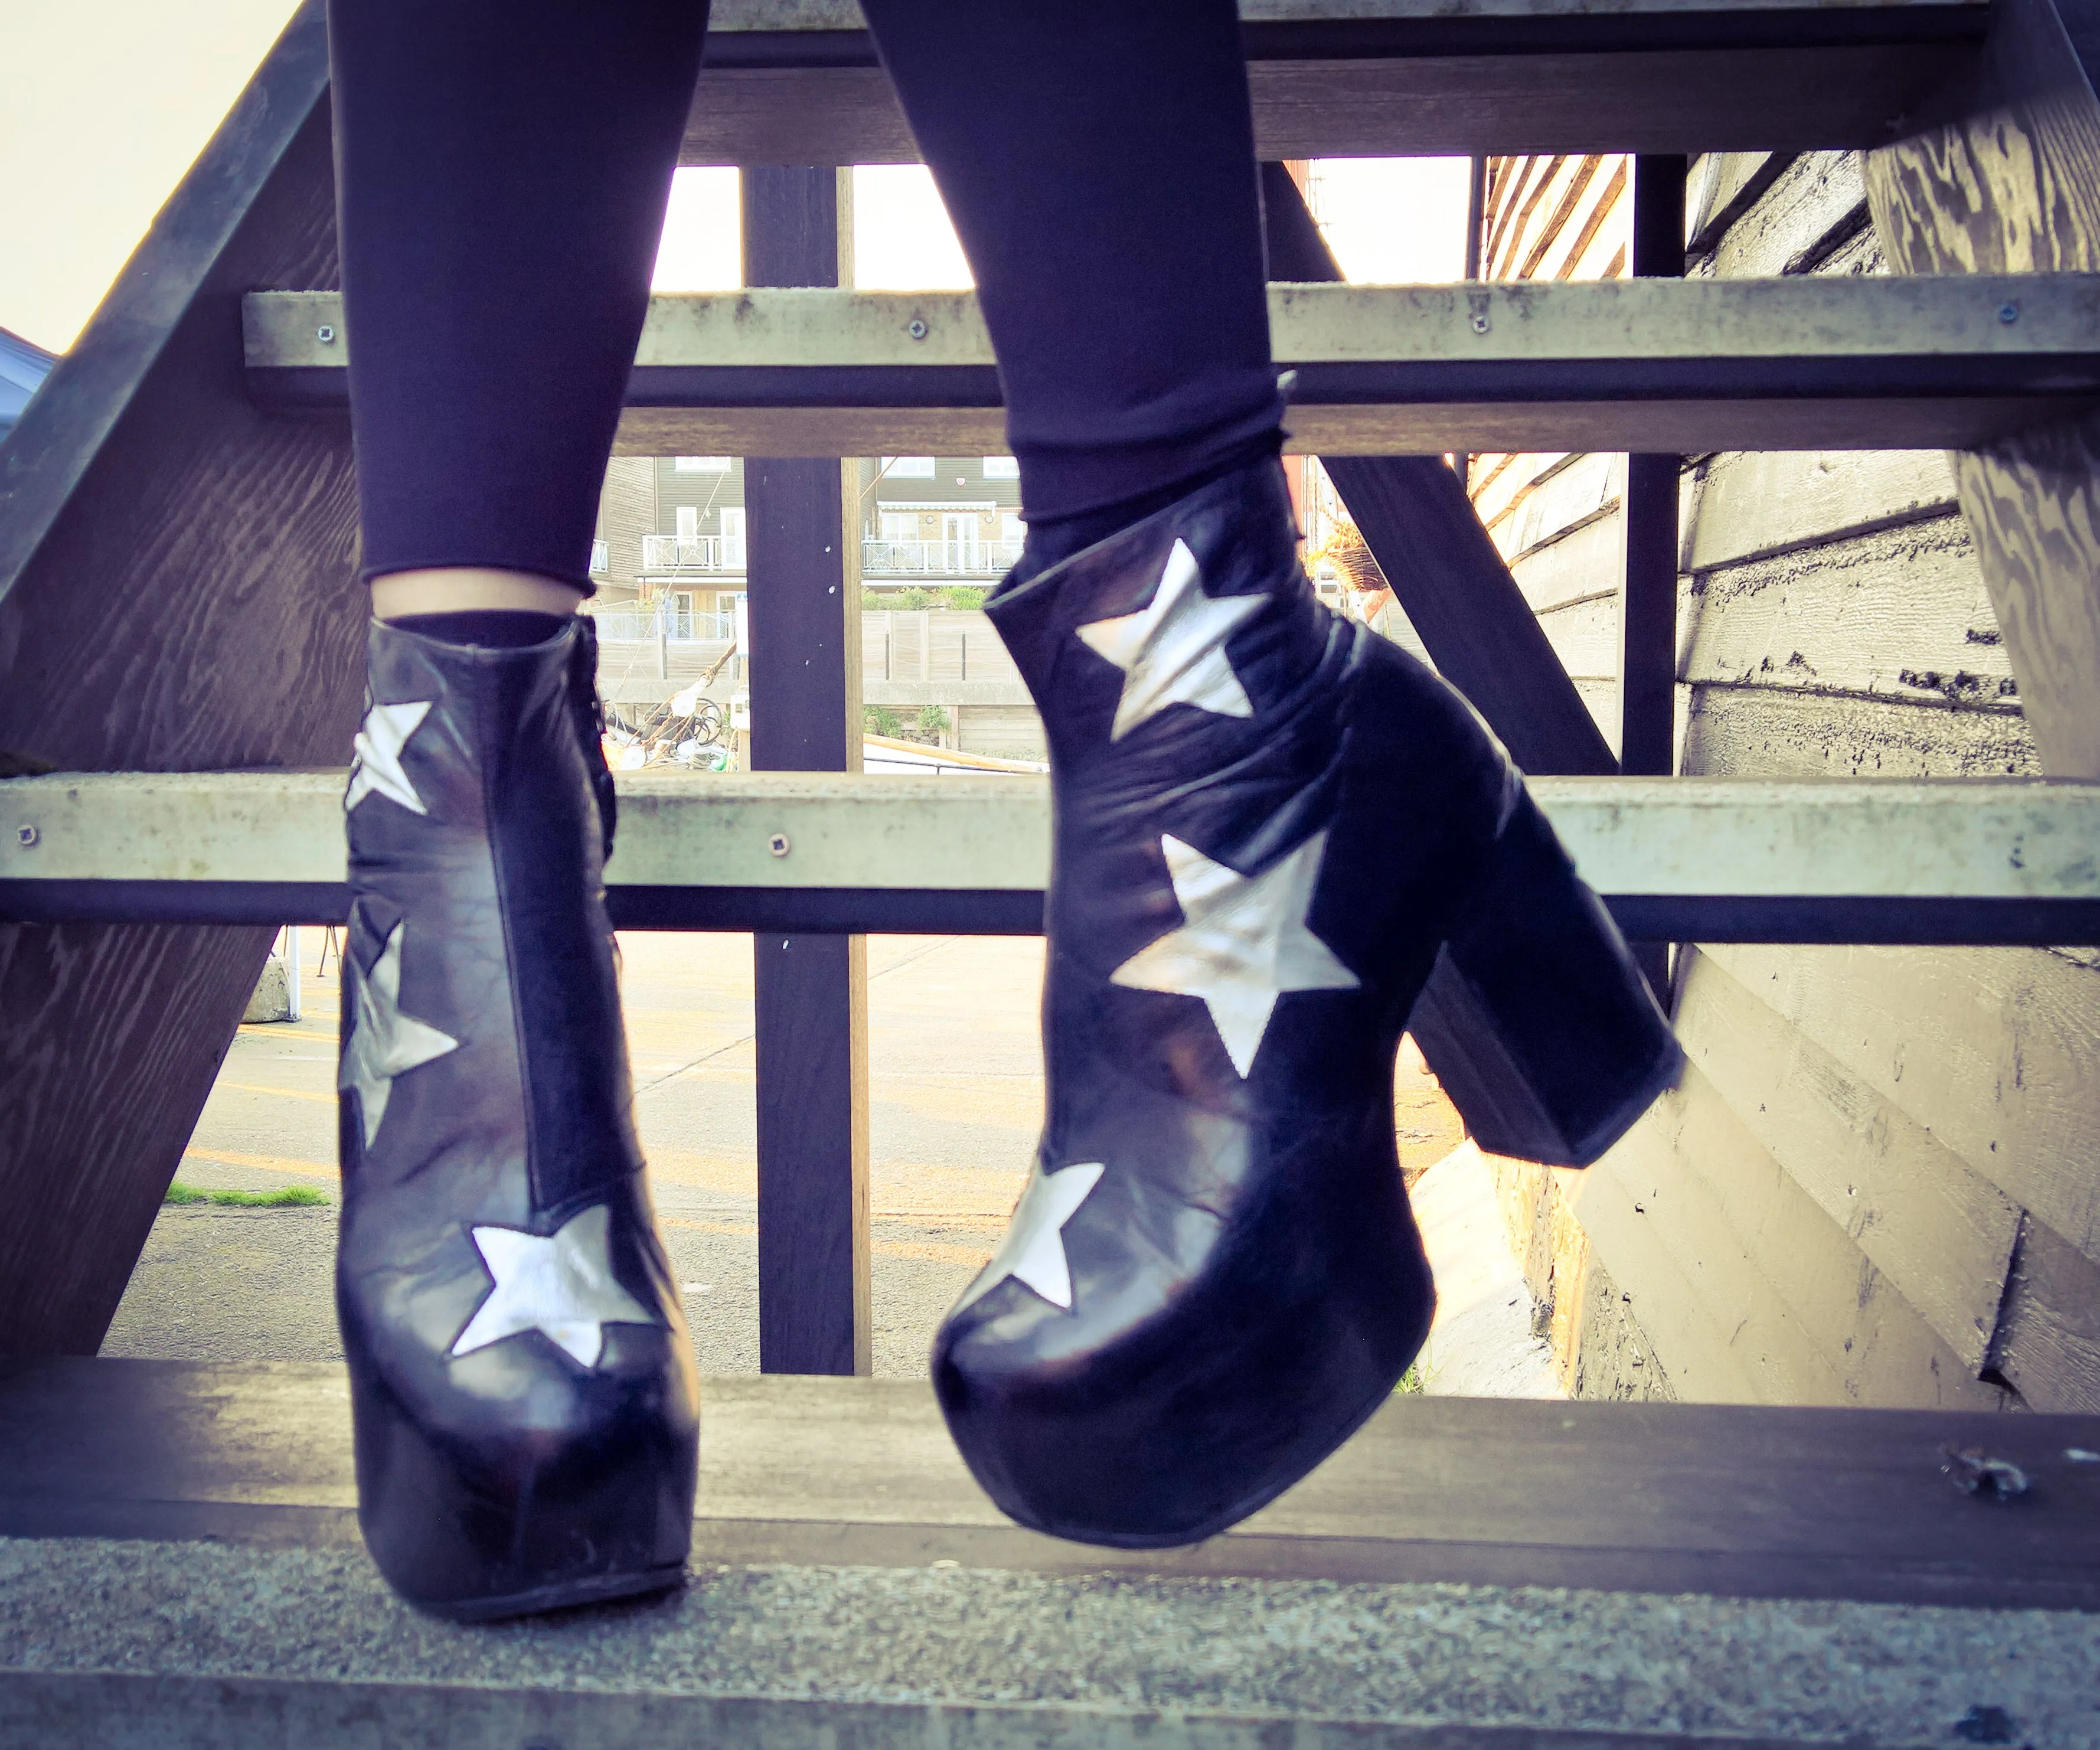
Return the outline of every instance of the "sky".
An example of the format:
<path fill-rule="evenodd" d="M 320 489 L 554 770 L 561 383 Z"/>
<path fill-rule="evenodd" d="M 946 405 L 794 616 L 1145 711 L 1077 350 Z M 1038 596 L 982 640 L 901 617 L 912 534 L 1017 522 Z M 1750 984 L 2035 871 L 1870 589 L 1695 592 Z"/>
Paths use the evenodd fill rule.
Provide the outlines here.
<path fill-rule="evenodd" d="M 0 115 L 0 324 L 53 351 L 67 348 L 291 12 L 288 0 L 0 0 L 0 64 L 11 69 L 8 98 Z M 1461 276 L 1466 190 L 1465 160 L 1325 161 L 1314 167 L 1313 205 L 1345 271 L 1352 280 L 1396 283 L 1448 280 Z M 862 289 L 929 289 L 968 285 L 968 272 L 929 174 L 919 166 L 876 166 L 855 173 L 856 281 Z M 655 276 L 660 290 L 720 290 L 738 284 L 735 173 L 690 169 L 677 174 Z"/>

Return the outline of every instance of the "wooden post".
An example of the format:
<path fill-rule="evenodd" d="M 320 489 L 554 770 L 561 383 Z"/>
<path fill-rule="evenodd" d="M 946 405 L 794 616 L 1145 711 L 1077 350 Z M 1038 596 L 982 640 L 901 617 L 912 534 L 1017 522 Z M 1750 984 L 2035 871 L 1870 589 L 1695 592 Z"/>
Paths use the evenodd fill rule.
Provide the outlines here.
<path fill-rule="evenodd" d="M 1675 455 L 1635 453 L 1628 456 L 1622 509 L 1624 568 L 1620 614 L 1620 770 L 1629 775 L 1670 776 L 1674 773 L 1680 458 Z M 1683 156 L 1643 154 L 1633 161 L 1631 272 L 1637 276 L 1682 276 L 1684 263 L 1683 209 L 1688 165 Z M 1670 950 L 1666 943 L 1638 942 L 1633 950 L 1660 1002 L 1669 1003 Z"/>
<path fill-rule="evenodd" d="M 1471 505 L 1462 482 L 1440 456 L 1321 457 L 1323 466 L 1440 674 L 1468 697 L 1526 771 L 1542 775 L 1604 775 L 1618 769 L 1608 745 Z M 1273 278 L 1298 282 L 1336 281 L 1343 277 L 1297 187 L 1282 163 L 1261 167 L 1269 272 Z"/>
<path fill-rule="evenodd" d="M 1895 271 L 1913 274 L 2100 271 L 2100 46 L 2083 6 L 2075 37 L 2053 0 L 1995 0 L 1980 77 L 1951 96 L 1944 111 L 1957 118 L 1868 155 L 1865 181 L 1877 236 Z M 2026 716 L 2045 773 L 2055 777 L 2100 779 L 2100 417 L 2088 416 L 1953 456 L 1957 483 Z M 2016 301 L 2001 310 L 2001 320 L 2018 322 Z"/>
<path fill-rule="evenodd" d="M 347 421 L 275 419 L 252 405 L 243 377 L 240 299 L 256 286 L 320 289 L 337 283 L 324 22 L 316 0 L 291 22 L 8 439 L 0 493 L 0 772 L 341 765 L 357 723 L 364 607 L 355 580 L 355 504 Z M 0 929 L 0 1356 L 94 1353 L 103 1339 L 269 950 L 268 927 L 15 924 Z"/>
<path fill-rule="evenodd" d="M 777 1373 L 867 1374 L 871 1369 L 868 1219 L 865 938 L 854 935 L 755 936 L 761 1369 Z M 752 769 L 765 770 L 857 771 L 861 749 L 857 469 L 830 460 L 747 459 L 746 481 Z M 751 285 L 832 285 L 850 281 L 850 171 L 829 169 L 762 168 L 743 171 L 744 279 Z"/>

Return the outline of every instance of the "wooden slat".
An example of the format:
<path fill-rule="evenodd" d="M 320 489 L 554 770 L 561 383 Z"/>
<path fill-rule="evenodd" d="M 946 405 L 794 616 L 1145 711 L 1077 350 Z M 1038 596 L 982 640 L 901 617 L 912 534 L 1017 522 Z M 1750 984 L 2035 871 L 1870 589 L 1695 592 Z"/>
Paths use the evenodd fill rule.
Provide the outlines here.
<path fill-rule="evenodd" d="M 1871 155 L 1865 177 L 1877 231 L 1892 263 L 1901 271 L 1943 273 L 1953 280 L 2016 270 L 2089 271 L 2100 266 L 2100 102 L 2089 29 L 2073 40 L 2052 0 L 1999 0 L 1985 68 L 1959 119 Z M 1966 445 L 1956 465 L 1961 494 L 2045 770 L 2063 776 L 2100 777 L 2100 423 L 2089 419 L 1985 445 Z"/>
<path fill-rule="evenodd" d="M 1271 288 L 1271 319 L 1279 363 L 1298 372 L 1293 447 L 1326 454 L 1628 449 L 1692 453 L 1718 449 L 1969 447 L 2083 410 L 2100 398 L 2100 275 L 1607 282 L 1401 288 L 1300 284 Z M 997 441 L 999 390 L 989 342 L 970 294 L 776 291 L 660 296 L 653 300 L 632 381 L 621 447 L 726 451 L 838 456 L 886 452 L 908 440 L 953 454 Z M 259 293 L 246 305 L 245 356 L 257 397 L 285 407 L 342 405 L 347 347 L 338 301 L 327 294 Z"/>
<path fill-rule="evenodd" d="M 1238 1530 L 1189 1549 L 1123 1553 L 1057 1542 L 1008 1525 L 967 1476 L 923 1381 L 711 1379 L 695 1534 L 699 1560 L 921 1566 L 932 1560 L 1021 1571 L 1489 1582 L 1656 1591 L 2088 1608 L 2100 1605 L 2100 1468 L 2067 1460 L 2066 1448 L 2100 1448 L 2100 1419 L 1406 1398 L 1396 1400 L 1312 1478 Z M 0 1533 L 331 1543 L 355 1537 L 347 1403 L 340 1369 L 311 1364 L 234 1369 L 180 1363 L 95 1361 L 18 1364 L 1 1373 Z M 2028 1470 L 2038 1486 L 2015 1510 L 1982 1505 L 1952 1488 L 1940 1470 L 1942 1446 L 1979 1444 Z"/>
<path fill-rule="evenodd" d="M 9 438 L 0 474 L 0 748 L 10 769 L 280 765 L 342 759 L 355 722 L 363 610 L 354 587 L 351 455 L 346 429 L 258 417 L 231 350 L 242 293 L 258 284 L 319 285 L 336 281 L 324 21 L 318 2 L 300 11 Z M 116 1306 L 267 951 L 267 929 L 72 925 L 0 929 L 0 1193 L 11 1213 L 0 1231 L 0 1354 L 95 1351 Z"/>
<path fill-rule="evenodd" d="M 2051 782 L 1906 782 L 1540 778 L 1533 787 L 1584 874 L 1628 927 L 1680 941 L 2062 941 L 2100 937 L 2100 787 Z M 1034 931 L 1050 853 L 1048 787 L 1040 779 L 757 775 L 629 780 L 622 785 L 621 836 L 608 876 L 615 919 L 634 928 L 822 928 L 810 918 L 875 919 L 834 928 Z M 28 778 L 0 786 L 0 806 L 36 843 L 0 835 L 0 916 L 332 920 L 343 906 L 339 774 L 221 774 Z"/>
<path fill-rule="evenodd" d="M 1973 63 L 1984 10 L 1980 5 L 1715 3 L 1706 0 L 1518 6 L 1410 0 L 1396 5 L 1244 4 L 1242 8 L 1257 145 L 1264 159 L 1518 152 L 1686 151 L 1879 145 L 1942 84 Z M 776 0 L 717 14 L 681 156 L 686 164 L 871 163 L 915 161 L 917 152 L 854 9 Z"/>
<path fill-rule="evenodd" d="M 803 932 L 754 934 L 760 1360 L 765 1372 L 796 1374 L 867 1373 L 871 1365 L 865 937 Z M 855 494 L 858 468 L 827 461 L 746 458 L 744 474 L 748 533 L 752 769 L 757 771 L 849 772 L 861 763 L 861 620 Z M 748 169 L 743 174 L 743 279 L 753 287 L 834 285 L 850 276 L 850 174 L 814 167 Z"/>

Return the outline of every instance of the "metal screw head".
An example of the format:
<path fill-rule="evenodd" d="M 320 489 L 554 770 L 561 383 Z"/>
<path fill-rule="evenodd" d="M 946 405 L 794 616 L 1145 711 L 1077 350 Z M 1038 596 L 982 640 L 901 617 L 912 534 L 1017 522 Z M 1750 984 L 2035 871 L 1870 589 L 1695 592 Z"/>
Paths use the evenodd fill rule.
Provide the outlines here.
<path fill-rule="evenodd" d="M 2016 302 L 2007 302 L 2000 306 L 1997 314 L 2000 323 L 2010 325 L 2017 322 L 2020 313 L 2019 304 Z"/>
<path fill-rule="evenodd" d="M 23 824 L 18 827 L 16 835 L 19 845 L 25 849 L 31 848 L 38 844 L 39 838 L 38 828 L 34 824 Z"/>
<path fill-rule="evenodd" d="M 316 328 L 316 339 L 320 344 L 326 345 L 333 344 L 337 337 L 337 330 L 331 325 L 324 324 Z"/>
<path fill-rule="evenodd" d="M 777 857 L 786 857 L 792 849 L 791 841 L 786 834 L 775 832 L 767 840 L 770 853 Z"/>
<path fill-rule="evenodd" d="M 924 320 L 915 318 L 907 324 L 907 330 L 908 336 L 915 341 L 925 339 L 929 332 L 929 326 Z"/>
<path fill-rule="evenodd" d="M 1485 312 L 1474 314 L 1471 320 L 1471 325 L 1476 334 L 1486 334 L 1490 329 L 1490 319 Z"/>

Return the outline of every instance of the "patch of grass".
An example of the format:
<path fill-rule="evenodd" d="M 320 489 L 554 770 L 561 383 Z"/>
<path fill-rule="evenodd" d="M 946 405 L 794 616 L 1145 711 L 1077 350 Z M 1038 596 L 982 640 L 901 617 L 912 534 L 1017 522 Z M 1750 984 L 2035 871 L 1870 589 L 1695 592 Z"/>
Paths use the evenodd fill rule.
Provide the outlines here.
<path fill-rule="evenodd" d="M 164 1204 L 182 1206 L 205 1202 L 221 1206 L 250 1208 L 309 1207 L 326 1206 L 330 1199 L 319 1189 L 302 1185 L 294 1185 L 262 1192 L 227 1189 L 208 1192 L 177 1181 L 172 1182 L 164 1197 Z"/>
<path fill-rule="evenodd" d="M 1425 1395 L 1425 1384 L 1418 1363 L 1410 1364 L 1395 1389 L 1395 1395 Z"/>

